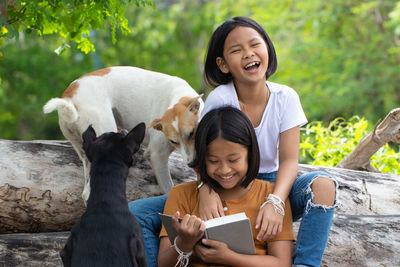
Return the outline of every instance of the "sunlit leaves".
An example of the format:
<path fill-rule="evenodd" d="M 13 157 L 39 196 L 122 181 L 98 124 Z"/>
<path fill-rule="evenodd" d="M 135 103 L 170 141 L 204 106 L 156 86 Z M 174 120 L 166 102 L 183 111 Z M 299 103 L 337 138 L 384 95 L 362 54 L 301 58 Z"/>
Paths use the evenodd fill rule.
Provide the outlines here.
<path fill-rule="evenodd" d="M 111 33 L 111 38 L 114 44 L 116 41 L 116 30 L 120 29 L 123 34 L 128 34 L 130 30 L 125 14 L 126 7 L 131 3 L 135 3 L 138 6 L 153 6 L 152 0 L 118 0 L 102 1 L 80 0 L 68 0 L 58 1 L 36 0 L 26 1 L 16 0 L 14 5 L 9 8 L 7 12 L 8 20 L 4 24 L 0 33 L 0 38 L 14 38 L 18 40 L 19 32 L 23 30 L 26 35 L 34 32 L 40 35 L 46 35 L 57 34 L 63 38 L 64 42 L 61 46 L 65 46 L 69 41 L 78 44 L 77 48 L 86 53 L 94 50 L 94 46 L 88 37 L 89 30 L 102 30 L 109 29 Z"/>
<path fill-rule="evenodd" d="M 355 148 L 362 138 L 370 132 L 372 127 L 365 119 L 355 116 L 347 121 L 342 118 L 337 118 L 330 123 L 326 128 L 321 121 L 310 122 L 301 132 L 301 137 L 300 152 L 301 162 L 314 165 L 327 166 L 335 166 Z M 385 143 L 371 158 L 372 165 L 377 169 L 384 172 L 391 172 L 396 174 L 400 174 L 400 154 L 394 149 Z M 397 150 L 400 148 L 397 145 Z"/>

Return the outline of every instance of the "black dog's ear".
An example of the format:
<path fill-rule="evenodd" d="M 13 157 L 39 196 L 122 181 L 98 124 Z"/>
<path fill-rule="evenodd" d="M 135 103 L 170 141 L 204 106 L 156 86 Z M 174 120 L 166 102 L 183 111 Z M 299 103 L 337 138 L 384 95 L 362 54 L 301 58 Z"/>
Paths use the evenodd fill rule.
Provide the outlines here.
<path fill-rule="evenodd" d="M 90 124 L 89 126 L 85 132 L 82 135 L 83 142 L 82 145 L 83 150 L 84 150 L 87 157 L 90 162 L 92 161 L 91 154 L 90 156 L 89 149 L 90 145 L 96 138 L 96 134 L 92 126 Z"/>
<path fill-rule="evenodd" d="M 89 126 L 83 134 L 82 133 L 83 142 L 90 143 L 94 140 L 96 139 L 96 134 L 92 126 L 93 125 L 89 125 Z"/>
<path fill-rule="evenodd" d="M 142 142 L 144 138 L 146 129 L 145 123 L 141 122 L 143 123 L 140 123 L 136 126 L 126 135 L 125 140 L 127 146 L 133 147 L 135 152 L 139 149 L 140 145 Z"/>

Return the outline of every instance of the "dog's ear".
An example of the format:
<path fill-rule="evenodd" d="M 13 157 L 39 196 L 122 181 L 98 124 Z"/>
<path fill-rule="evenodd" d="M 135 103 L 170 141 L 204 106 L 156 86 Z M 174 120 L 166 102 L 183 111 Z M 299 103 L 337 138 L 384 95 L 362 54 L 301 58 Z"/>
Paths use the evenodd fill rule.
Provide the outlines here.
<path fill-rule="evenodd" d="M 189 106 L 188 105 L 188 110 L 193 113 L 196 114 L 197 114 L 200 108 L 200 102 L 197 100 L 203 96 L 203 94 L 200 95 L 191 99 L 191 102 Z"/>
<path fill-rule="evenodd" d="M 84 150 L 87 157 L 90 162 L 92 161 L 91 154 L 89 151 L 90 145 L 96 138 L 96 134 L 92 126 L 90 124 L 89 126 L 85 132 L 82 135 L 83 142 L 82 145 L 83 150 Z"/>
<path fill-rule="evenodd" d="M 92 126 L 93 125 L 89 125 L 89 126 L 82 135 L 83 142 L 90 143 L 94 140 L 96 139 L 96 135 L 95 131 Z"/>
<path fill-rule="evenodd" d="M 146 129 L 145 123 L 141 122 L 143 123 L 140 123 L 131 130 L 125 137 L 125 139 L 126 145 L 134 148 L 134 151 L 132 152 L 136 152 L 139 148 L 144 138 Z"/>
<path fill-rule="evenodd" d="M 161 121 L 163 121 L 159 118 L 157 118 L 153 120 L 147 127 L 148 128 L 153 128 L 157 130 L 162 131 L 162 125 Z"/>

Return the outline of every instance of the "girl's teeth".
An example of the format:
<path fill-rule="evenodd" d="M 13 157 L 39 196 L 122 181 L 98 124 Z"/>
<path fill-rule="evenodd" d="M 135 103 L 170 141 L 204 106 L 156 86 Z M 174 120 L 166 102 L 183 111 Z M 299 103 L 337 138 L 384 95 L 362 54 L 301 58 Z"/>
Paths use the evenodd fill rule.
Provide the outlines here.
<path fill-rule="evenodd" d="M 258 62 L 251 62 L 253 63 L 249 63 L 249 64 L 245 66 L 245 69 L 247 69 L 253 66 L 255 66 L 259 64 Z"/>

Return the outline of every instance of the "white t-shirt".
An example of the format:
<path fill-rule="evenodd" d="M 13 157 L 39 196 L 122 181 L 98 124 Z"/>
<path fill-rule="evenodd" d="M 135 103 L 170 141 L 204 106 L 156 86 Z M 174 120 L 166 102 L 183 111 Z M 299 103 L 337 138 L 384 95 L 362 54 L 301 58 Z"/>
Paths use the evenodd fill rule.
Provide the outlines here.
<path fill-rule="evenodd" d="M 267 173 L 277 171 L 279 166 L 278 156 L 279 134 L 287 130 L 297 126 L 302 126 L 307 123 L 307 119 L 302 108 L 298 94 L 291 88 L 287 86 L 267 81 L 267 85 L 270 91 L 270 96 L 261 121 L 259 125 L 255 129 L 260 151 L 260 164 L 259 173 Z M 208 96 L 201 114 L 201 118 L 209 111 L 216 108 L 224 106 L 231 106 L 240 109 L 239 101 L 233 83 L 217 86 Z"/>

